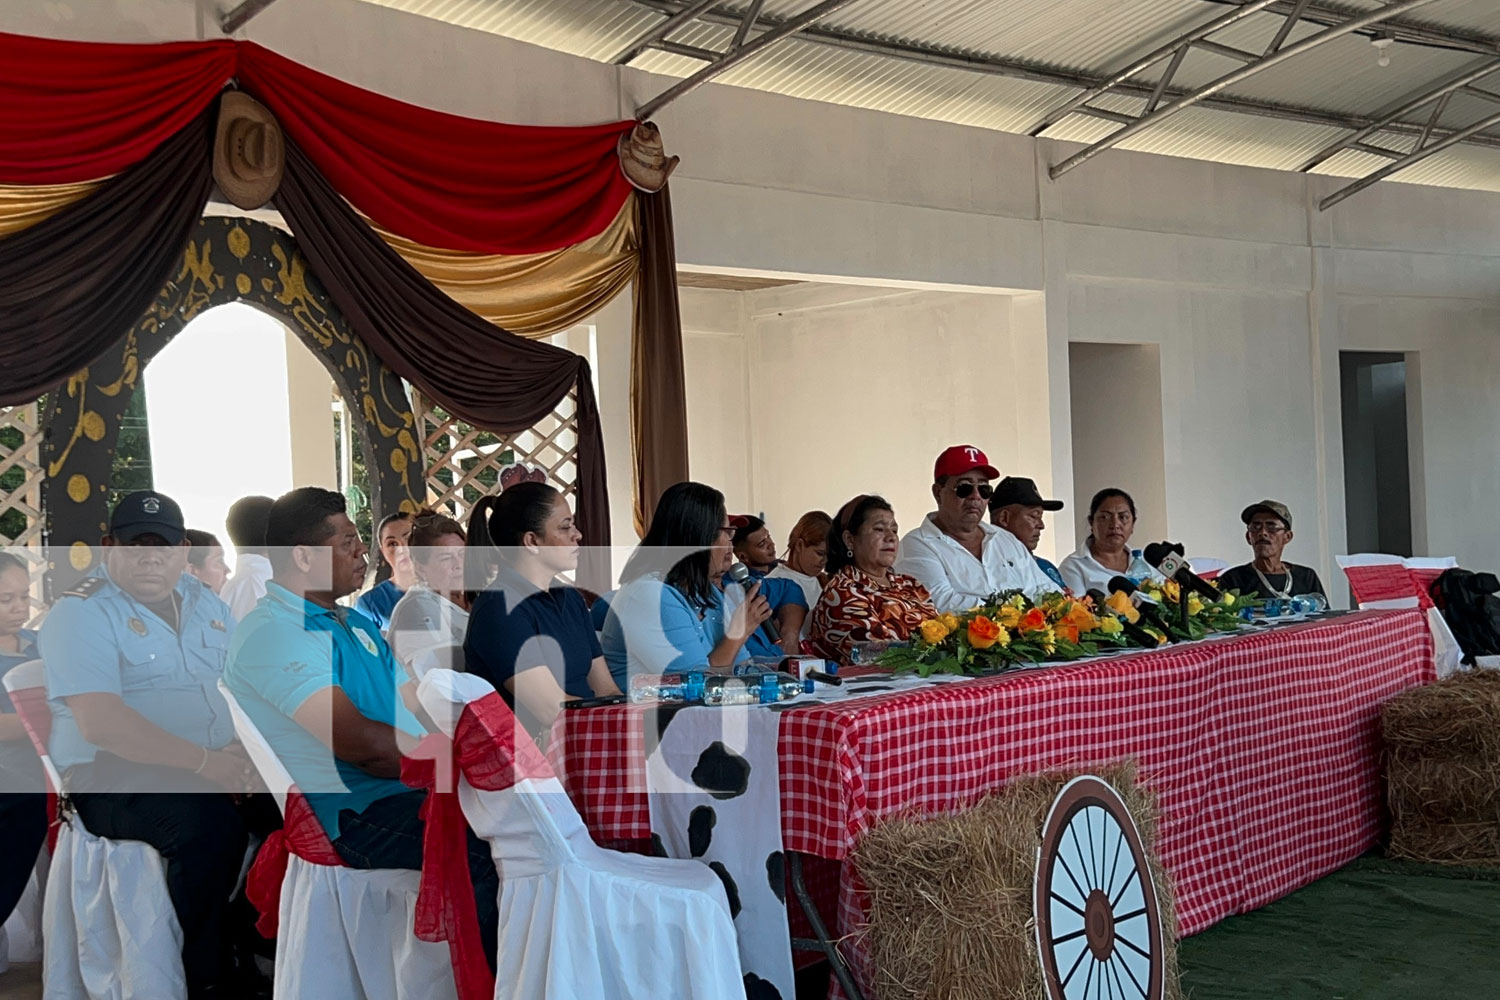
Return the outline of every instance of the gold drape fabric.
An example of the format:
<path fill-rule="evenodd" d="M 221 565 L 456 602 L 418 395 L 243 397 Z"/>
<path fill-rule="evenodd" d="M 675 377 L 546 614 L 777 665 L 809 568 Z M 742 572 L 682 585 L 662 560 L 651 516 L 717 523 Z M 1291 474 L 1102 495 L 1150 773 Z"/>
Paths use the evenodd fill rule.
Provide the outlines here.
<path fill-rule="evenodd" d="M 630 284 L 640 266 L 635 197 L 632 193 L 612 223 L 603 232 L 588 241 L 553 252 L 525 255 L 491 255 L 443 250 L 416 243 L 374 226 L 382 238 L 420 273 L 450 297 L 492 323 L 521 336 L 537 339 L 566 329 L 591 316 Z"/>
<path fill-rule="evenodd" d="M 40 222 L 95 190 L 101 181 L 87 181 L 61 185 L 0 185 L 0 239 L 12 235 Z"/>

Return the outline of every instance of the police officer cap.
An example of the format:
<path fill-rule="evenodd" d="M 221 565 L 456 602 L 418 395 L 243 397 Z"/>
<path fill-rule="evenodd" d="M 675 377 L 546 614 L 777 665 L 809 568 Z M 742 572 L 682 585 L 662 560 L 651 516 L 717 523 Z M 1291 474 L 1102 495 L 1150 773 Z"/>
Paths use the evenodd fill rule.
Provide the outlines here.
<path fill-rule="evenodd" d="M 185 522 L 180 506 L 168 496 L 152 491 L 137 491 L 123 497 L 112 512 L 108 532 L 118 542 L 128 542 L 147 534 L 157 535 L 171 545 L 180 545 L 185 537 Z"/>

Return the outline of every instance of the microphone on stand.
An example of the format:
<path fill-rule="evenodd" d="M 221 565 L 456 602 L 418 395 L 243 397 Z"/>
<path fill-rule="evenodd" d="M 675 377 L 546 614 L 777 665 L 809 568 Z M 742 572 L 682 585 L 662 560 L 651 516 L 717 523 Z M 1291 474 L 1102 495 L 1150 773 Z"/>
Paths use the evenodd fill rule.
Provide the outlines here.
<path fill-rule="evenodd" d="M 1107 606 L 1107 596 L 1100 590 L 1096 588 L 1088 590 L 1087 595 L 1094 603 L 1101 613 L 1114 615 L 1122 626 L 1124 634 L 1133 641 L 1145 648 L 1150 649 L 1156 648 L 1159 644 L 1155 636 L 1135 624 L 1120 616 Z"/>
<path fill-rule="evenodd" d="M 737 562 L 731 566 L 729 573 L 730 579 L 741 585 L 747 595 L 756 585 L 758 581 L 751 578 L 747 567 L 743 563 Z M 781 640 L 781 635 L 774 618 L 768 618 L 762 623 L 761 628 L 769 637 L 773 643 L 780 644 Z"/>
<path fill-rule="evenodd" d="M 1222 595 L 1216 587 L 1193 572 L 1185 556 L 1185 550 L 1181 543 L 1156 542 L 1147 546 L 1143 554 L 1144 559 L 1165 578 L 1177 582 L 1184 592 L 1191 590 L 1210 601 L 1218 601 Z"/>
<path fill-rule="evenodd" d="M 1177 641 L 1162 616 L 1159 605 L 1154 601 L 1148 600 L 1136 602 L 1136 607 L 1143 617 L 1147 619 L 1154 625 L 1171 641 Z M 1135 595 L 1138 589 L 1135 583 L 1125 576 L 1116 576 L 1109 581 L 1108 587 L 1111 592 L 1122 592 L 1128 595 Z"/>

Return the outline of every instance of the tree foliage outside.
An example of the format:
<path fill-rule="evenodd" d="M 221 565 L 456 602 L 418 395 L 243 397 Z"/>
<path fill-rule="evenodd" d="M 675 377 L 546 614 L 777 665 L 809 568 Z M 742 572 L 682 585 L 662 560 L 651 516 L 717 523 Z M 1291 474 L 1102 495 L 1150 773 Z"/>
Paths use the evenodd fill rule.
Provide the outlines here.
<path fill-rule="evenodd" d="M 146 393 L 139 389 L 132 393 L 122 418 L 116 445 L 110 481 L 108 503 L 111 511 L 123 496 L 135 491 L 152 489 L 154 484 L 147 410 Z"/>

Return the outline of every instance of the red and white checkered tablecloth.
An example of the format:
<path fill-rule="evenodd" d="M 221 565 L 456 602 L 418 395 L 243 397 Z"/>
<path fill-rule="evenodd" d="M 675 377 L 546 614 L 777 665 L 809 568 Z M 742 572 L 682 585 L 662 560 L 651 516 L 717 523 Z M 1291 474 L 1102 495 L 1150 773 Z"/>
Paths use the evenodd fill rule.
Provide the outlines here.
<path fill-rule="evenodd" d="M 1366 612 L 1293 627 L 1145 653 L 792 709 L 781 713 L 780 748 L 783 835 L 786 849 L 830 859 L 847 858 L 863 832 L 885 817 L 912 809 L 929 815 L 956 811 L 1017 775 L 1135 758 L 1162 812 L 1156 850 L 1174 879 L 1179 934 L 1195 934 L 1231 914 L 1261 906 L 1349 862 L 1372 845 L 1382 828 L 1377 707 L 1397 692 L 1435 679 L 1432 642 L 1424 616 L 1418 611 Z M 599 841 L 650 837 L 644 770 L 643 706 L 563 713 L 568 727 L 555 733 L 550 755 L 590 830 Z M 845 931 L 858 923 L 860 895 L 846 864 L 838 920 Z"/>

